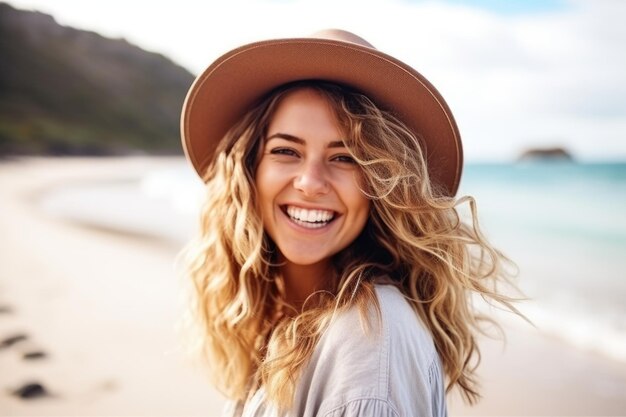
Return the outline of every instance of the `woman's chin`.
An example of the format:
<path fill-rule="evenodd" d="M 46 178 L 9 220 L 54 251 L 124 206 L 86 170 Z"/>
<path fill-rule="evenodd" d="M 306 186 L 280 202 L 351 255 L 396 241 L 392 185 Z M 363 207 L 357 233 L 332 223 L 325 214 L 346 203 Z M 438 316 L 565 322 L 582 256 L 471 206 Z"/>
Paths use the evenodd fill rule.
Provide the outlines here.
<path fill-rule="evenodd" d="M 282 252 L 284 262 L 289 265 L 295 267 L 311 267 L 323 265 L 327 264 L 330 261 L 331 257 L 325 254 L 323 255 L 316 255 L 310 252 L 302 251 L 292 252 L 294 253 L 288 253 Z"/>

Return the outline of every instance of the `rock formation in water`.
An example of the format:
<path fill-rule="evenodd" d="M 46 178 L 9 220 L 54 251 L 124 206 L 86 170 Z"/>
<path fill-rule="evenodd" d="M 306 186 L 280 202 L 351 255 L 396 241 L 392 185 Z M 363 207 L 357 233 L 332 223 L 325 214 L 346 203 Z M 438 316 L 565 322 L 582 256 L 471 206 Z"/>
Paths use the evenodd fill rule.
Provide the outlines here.
<path fill-rule="evenodd" d="M 530 148 L 525 151 L 518 157 L 518 161 L 552 160 L 565 161 L 574 161 L 573 155 L 569 151 L 562 147 L 551 147 L 549 148 Z"/>

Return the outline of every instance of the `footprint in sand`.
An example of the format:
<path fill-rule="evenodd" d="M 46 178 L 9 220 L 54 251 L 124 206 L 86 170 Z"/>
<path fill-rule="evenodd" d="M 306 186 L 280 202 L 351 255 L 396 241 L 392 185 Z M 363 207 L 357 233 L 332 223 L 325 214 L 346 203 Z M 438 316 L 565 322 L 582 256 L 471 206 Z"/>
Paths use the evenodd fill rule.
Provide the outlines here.
<path fill-rule="evenodd" d="M 27 346 L 30 339 L 28 335 L 24 333 L 16 333 L 0 340 L 0 350 L 7 349 L 14 347 L 21 351 L 21 356 L 23 360 L 39 360 L 48 358 L 47 353 L 42 350 Z M 52 397 L 49 391 L 45 388 L 43 384 L 34 381 L 30 381 L 21 385 L 17 388 L 9 389 L 10 394 L 24 400 L 29 400 L 46 397 Z M 0 305 L 0 314 L 9 314 L 13 313 L 13 309 L 7 305 Z"/>
<path fill-rule="evenodd" d="M 11 391 L 11 395 L 27 400 L 45 397 L 50 397 L 51 395 L 45 387 L 41 383 L 35 382 L 29 382 L 24 384 L 18 388 Z"/>
<path fill-rule="evenodd" d="M 9 390 L 10 394 L 16 397 L 26 400 L 34 399 L 44 397 L 50 397 L 51 395 L 47 389 L 39 382 L 32 381 L 23 384 L 17 388 Z M 15 346 L 17 347 L 22 344 L 26 343 L 29 339 L 28 335 L 22 333 L 18 333 L 0 340 L 0 349 L 6 349 Z M 22 349 L 22 359 L 26 360 L 41 359 L 46 358 L 47 354 L 43 351 L 34 349 L 27 350 Z"/>
<path fill-rule="evenodd" d="M 48 355 L 43 351 L 39 350 L 36 350 L 32 351 L 22 352 L 22 359 L 27 360 L 33 360 L 46 359 Z"/>
<path fill-rule="evenodd" d="M 3 349 L 8 348 L 16 344 L 24 341 L 28 339 L 28 336 L 25 334 L 19 333 L 21 334 L 16 334 L 5 338 L 0 341 L 0 349 Z"/>
<path fill-rule="evenodd" d="M 0 349 L 6 349 L 15 346 L 21 352 L 21 356 L 23 360 L 39 360 L 48 358 L 48 354 L 44 351 L 40 349 L 36 348 L 32 346 L 23 346 L 29 339 L 28 335 L 21 333 L 4 338 L 0 342 Z"/>
<path fill-rule="evenodd" d="M 11 314 L 14 312 L 12 308 L 10 306 L 6 305 L 0 305 L 0 314 Z"/>

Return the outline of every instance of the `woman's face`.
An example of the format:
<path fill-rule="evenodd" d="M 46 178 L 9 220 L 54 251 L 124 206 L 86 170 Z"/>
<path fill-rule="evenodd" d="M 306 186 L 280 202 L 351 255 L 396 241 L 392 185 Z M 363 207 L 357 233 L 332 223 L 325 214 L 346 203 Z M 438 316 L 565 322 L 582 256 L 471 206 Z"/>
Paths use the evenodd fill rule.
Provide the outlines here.
<path fill-rule="evenodd" d="M 283 257 L 282 261 L 300 265 L 312 265 L 330 261 L 331 257 L 352 243 L 362 230 L 368 218 L 370 202 L 359 189 L 360 168 L 353 160 L 343 143 L 344 136 L 326 99 L 313 90 L 301 89 L 289 93 L 279 104 L 269 124 L 261 158 L 256 173 L 256 183 L 265 230 L 275 243 Z"/>

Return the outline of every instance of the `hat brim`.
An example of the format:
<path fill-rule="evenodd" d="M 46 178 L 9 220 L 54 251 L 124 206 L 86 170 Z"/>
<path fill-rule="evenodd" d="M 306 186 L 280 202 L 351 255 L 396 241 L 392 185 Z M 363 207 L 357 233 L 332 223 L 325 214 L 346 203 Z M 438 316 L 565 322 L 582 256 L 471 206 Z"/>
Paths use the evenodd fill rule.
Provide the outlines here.
<path fill-rule="evenodd" d="M 310 38 L 295 38 L 263 41 L 242 46 L 227 53 L 219 58 L 197 77 L 190 89 L 184 103 L 181 118 L 181 133 L 185 154 L 201 177 L 213 159 L 217 145 L 227 132 L 261 97 L 280 85 L 299 80 L 324 80 L 350 86 L 366 95 L 383 109 L 390 111 L 410 128 L 422 142 L 431 180 L 443 187 L 449 196 L 456 194 L 461 176 L 463 153 L 458 128 L 449 108 L 441 95 L 423 76 L 409 66 L 394 58 L 375 49 L 340 41 Z"/>

